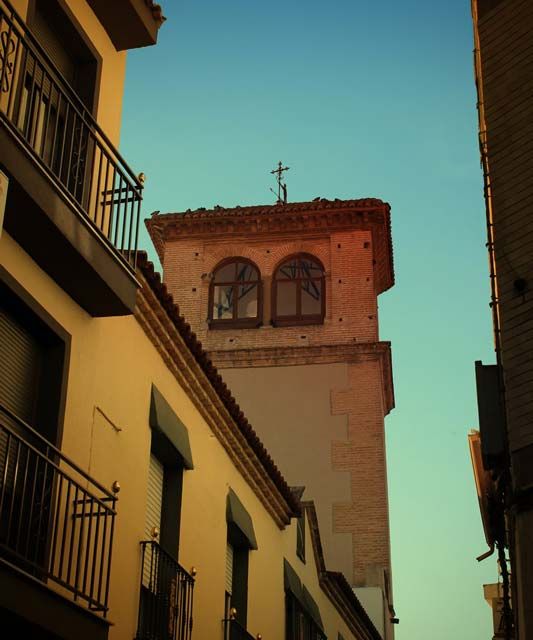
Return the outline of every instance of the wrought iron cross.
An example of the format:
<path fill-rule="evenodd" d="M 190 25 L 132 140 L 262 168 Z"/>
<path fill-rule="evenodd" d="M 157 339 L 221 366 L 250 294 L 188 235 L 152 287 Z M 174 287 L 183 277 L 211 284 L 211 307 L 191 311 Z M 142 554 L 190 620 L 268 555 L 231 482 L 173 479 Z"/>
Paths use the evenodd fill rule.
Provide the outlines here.
<path fill-rule="evenodd" d="M 270 173 L 276 175 L 277 185 L 278 183 L 277 200 L 277 204 L 287 204 L 287 187 L 283 180 L 283 173 L 291 168 L 287 167 L 283 167 L 282 163 L 283 162 L 279 161 L 278 168 L 271 171 Z M 276 192 L 273 189 L 270 190 L 274 193 Z"/>

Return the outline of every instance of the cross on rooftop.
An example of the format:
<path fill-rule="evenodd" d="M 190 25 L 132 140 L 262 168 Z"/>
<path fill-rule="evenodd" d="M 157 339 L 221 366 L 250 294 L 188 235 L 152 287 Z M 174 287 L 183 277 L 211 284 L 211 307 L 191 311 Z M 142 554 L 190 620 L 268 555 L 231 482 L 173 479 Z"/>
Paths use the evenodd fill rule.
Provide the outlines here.
<path fill-rule="evenodd" d="M 278 184 L 277 200 L 277 204 L 287 204 L 287 187 L 283 180 L 283 173 L 291 168 L 287 167 L 284 167 L 281 161 L 278 162 L 278 168 L 271 171 L 270 173 L 276 175 L 276 179 Z M 274 193 L 276 192 L 273 189 L 270 190 Z"/>

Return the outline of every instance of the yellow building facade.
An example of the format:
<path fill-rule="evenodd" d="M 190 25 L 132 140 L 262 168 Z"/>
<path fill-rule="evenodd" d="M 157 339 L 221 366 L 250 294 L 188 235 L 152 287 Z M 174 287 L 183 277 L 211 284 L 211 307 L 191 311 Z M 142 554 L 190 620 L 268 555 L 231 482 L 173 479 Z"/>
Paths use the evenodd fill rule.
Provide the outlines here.
<path fill-rule="evenodd" d="M 145 256 L 136 250 L 143 183 L 117 151 L 126 49 L 154 44 L 163 19 L 160 7 L 150 0 L 126 0 L 114 3 L 91 0 L 33 0 L 14 4 L 0 0 L 0 175 L 4 199 L 0 219 L 0 563 L 0 620 L 20 638 L 208 640 L 219 638 L 285 638 L 376 639 L 380 637 L 342 575 L 328 571 L 322 554 L 316 512 L 311 502 L 304 503 L 286 483 Z"/>

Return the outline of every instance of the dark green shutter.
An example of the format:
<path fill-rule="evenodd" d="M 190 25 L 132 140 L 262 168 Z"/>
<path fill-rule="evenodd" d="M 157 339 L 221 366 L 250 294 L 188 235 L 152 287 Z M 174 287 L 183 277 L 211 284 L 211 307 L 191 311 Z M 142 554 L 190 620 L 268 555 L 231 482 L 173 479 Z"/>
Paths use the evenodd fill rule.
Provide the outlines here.
<path fill-rule="evenodd" d="M 6 310 L 0 307 L 0 404 L 16 414 L 19 418 L 33 426 L 38 391 L 39 379 L 42 361 L 42 347 L 34 336 L 17 322 Z"/>
<path fill-rule="evenodd" d="M 48 17 L 43 15 L 37 7 L 35 13 L 34 20 L 31 26 L 33 32 L 39 42 L 46 52 L 50 57 L 66 80 L 73 86 L 75 79 L 77 61 L 67 49 L 60 36 L 54 30 Z"/>

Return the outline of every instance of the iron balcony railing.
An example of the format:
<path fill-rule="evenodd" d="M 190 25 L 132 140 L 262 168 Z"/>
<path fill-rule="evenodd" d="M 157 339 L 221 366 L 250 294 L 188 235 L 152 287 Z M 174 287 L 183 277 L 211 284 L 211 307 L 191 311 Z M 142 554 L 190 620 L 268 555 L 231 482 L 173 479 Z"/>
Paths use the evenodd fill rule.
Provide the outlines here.
<path fill-rule="evenodd" d="M 117 496 L 108 491 L 33 429 L 5 407 L 0 405 L 0 560 L 15 569 L 30 575 L 57 591 L 105 617 L 108 610 L 109 583 Z"/>
<path fill-rule="evenodd" d="M 238 621 L 230 616 L 230 618 L 224 620 L 224 640 L 257 640 L 258 637 L 260 638 L 261 636 L 254 636 L 247 631 Z"/>
<path fill-rule="evenodd" d="M 142 184 L 126 163 L 23 21 L 7 0 L 0 0 L 0 118 L 86 222 L 109 242 L 123 261 L 134 270 L 135 264 L 142 194 Z"/>
<path fill-rule="evenodd" d="M 192 635 L 193 617 L 193 603 L 194 577 L 181 567 L 177 561 L 154 541 L 142 541 L 141 545 L 142 555 L 140 597 L 137 634 L 135 640 L 190 640 Z"/>

